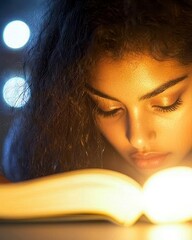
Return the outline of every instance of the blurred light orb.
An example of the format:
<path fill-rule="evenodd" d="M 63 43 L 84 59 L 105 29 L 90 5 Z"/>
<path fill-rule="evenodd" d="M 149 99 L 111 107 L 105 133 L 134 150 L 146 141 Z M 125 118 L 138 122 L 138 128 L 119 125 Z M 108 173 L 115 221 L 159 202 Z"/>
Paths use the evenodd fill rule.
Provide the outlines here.
<path fill-rule="evenodd" d="M 30 97 L 30 89 L 28 84 L 27 83 L 23 78 L 19 77 L 16 77 L 9 79 L 5 84 L 3 88 L 3 97 L 5 101 L 9 106 L 17 108 L 23 107 L 28 101 Z"/>
<path fill-rule="evenodd" d="M 174 223 L 190 221 L 192 218 L 192 193 L 191 189 L 192 183 L 192 168 L 185 166 L 176 166 L 174 167 L 165 169 L 154 174 L 145 184 L 144 188 L 144 198 L 145 210 L 149 219 L 154 223 Z"/>
<path fill-rule="evenodd" d="M 12 22 L 8 23 L 4 29 L 3 34 L 3 38 L 6 45 L 11 48 L 16 49 L 23 47 L 28 41 L 30 37 L 30 30 L 27 24 L 22 21 L 18 20 L 14 20 L 16 21 L 10 21 Z"/>

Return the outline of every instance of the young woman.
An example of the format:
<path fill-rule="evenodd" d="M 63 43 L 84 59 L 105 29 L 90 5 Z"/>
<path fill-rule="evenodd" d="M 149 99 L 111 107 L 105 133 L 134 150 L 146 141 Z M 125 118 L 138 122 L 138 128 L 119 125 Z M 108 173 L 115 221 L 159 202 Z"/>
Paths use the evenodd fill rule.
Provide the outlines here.
<path fill-rule="evenodd" d="M 51 7 L 46 16 L 42 31 L 26 65 L 27 69 L 30 73 L 30 79 L 31 97 L 29 102 L 15 121 L 6 140 L 2 165 L 4 175 L 13 182 L 76 169 L 94 167 L 111 169 L 122 172 L 142 182 L 153 173 L 161 169 L 177 165 L 191 165 L 192 135 L 192 11 L 192 0 L 180 0 L 114 0 L 105 2 L 100 0 L 57 0 L 50 1 Z"/>

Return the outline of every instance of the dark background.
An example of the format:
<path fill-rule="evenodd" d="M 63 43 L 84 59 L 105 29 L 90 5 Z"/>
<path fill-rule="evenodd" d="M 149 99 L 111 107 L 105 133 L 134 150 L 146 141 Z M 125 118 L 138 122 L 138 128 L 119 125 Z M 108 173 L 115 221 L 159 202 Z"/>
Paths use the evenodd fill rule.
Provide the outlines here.
<path fill-rule="evenodd" d="M 2 160 L 2 149 L 4 140 L 11 123 L 15 111 L 19 111 L 19 109 L 15 109 L 6 104 L 3 98 L 3 94 L 2 90 L 5 83 L 9 78 L 16 76 L 23 77 L 23 61 L 27 51 L 35 38 L 37 34 L 42 21 L 42 16 L 45 6 L 45 0 L 0 0 L 0 155 Z M 6 46 L 3 40 L 3 31 L 6 25 L 10 22 L 16 20 L 20 20 L 25 22 L 29 26 L 31 34 L 30 38 L 27 44 L 23 47 L 19 49 L 12 49 Z"/>

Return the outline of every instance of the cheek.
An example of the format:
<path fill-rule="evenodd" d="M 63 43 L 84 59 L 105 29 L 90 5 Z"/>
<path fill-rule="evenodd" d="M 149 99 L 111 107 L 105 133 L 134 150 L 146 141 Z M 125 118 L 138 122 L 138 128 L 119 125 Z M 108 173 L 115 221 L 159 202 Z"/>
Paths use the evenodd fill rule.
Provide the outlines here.
<path fill-rule="evenodd" d="M 126 123 L 122 120 L 118 121 L 120 120 L 99 119 L 99 118 L 95 121 L 97 121 L 97 124 L 101 132 L 110 143 L 117 149 L 124 149 L 128 142 L 126 136 Z"/>
<path fill-rule="evenodd" d="M 173 133 L 175 134 L 175 138 L 173 138 L 176 143 L 177 140 L 177 145 L 179 142 L 180 147 L 185 148 L 191 147 L 192 145 L 192 114 L 188 115 L 186 115 L 181 121 L 177 122 L 177 124 L 173 130 L 172 128 Z"/>
<path fill-rule="evenodd" d="M 174 117 L 170 119 L 164 120 L 156 126 L 157 132 L 157 139 L 159 144 L 164 148 L 170 148 L 170 150 L 172 150 L 182 152 L 186 151 L 190 148 L 192 147 L 192 113 L 188 114 L 186 113 L 181 115 L 174 118 Z"/>

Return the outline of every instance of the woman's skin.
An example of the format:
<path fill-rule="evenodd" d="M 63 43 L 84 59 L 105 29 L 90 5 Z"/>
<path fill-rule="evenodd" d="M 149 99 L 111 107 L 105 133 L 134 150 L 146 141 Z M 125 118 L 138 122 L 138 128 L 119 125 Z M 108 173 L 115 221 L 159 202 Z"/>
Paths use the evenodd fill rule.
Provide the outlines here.
<path fill-rule="evenodd" d="M 98 106 L 96 117 L 97 123 L 102 133 L 106 138 L 122 156 L 122 160 L 104 162 L 104 166 L 127 174 L 138 180 L 142 181 L 158 170 L 168 167 L 179 165 L 190 165 L 192 145 L 192 65 L 183 65 L 175 60 L 158 61 L 147 55 L 133 56 L 129 55 L 120 60 L 115 60 L 108 58 L 102 59 L 97 65 L 93 76 L 96 76 L 89 82 L 89 93 Z"/>

